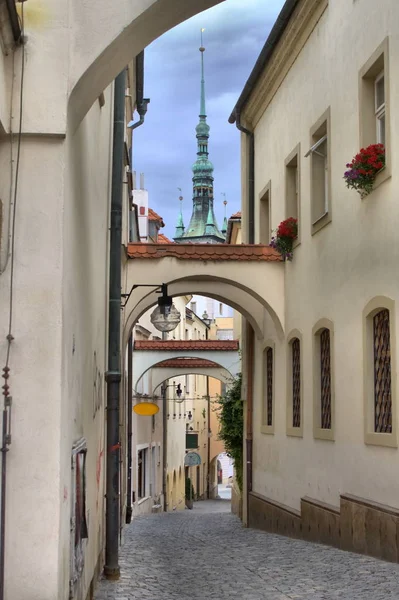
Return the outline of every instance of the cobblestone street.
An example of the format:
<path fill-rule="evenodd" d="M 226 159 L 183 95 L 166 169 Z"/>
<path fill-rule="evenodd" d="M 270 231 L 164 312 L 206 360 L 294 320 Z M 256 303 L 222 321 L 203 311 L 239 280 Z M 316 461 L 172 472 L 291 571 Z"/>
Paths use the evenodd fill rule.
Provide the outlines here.
<path fill-rule="evenodd" d="M 192 511 L 138 517 L 127 530 L 125 544 L 121 551 L 122 576 L 118 582 L 100 581 L 94 600 L 227 600 L 233 598 L 248 600 L 382 600 L 399 599 L 399 565 L 387 563 L 370 558 L 322 546 L 243 528 L 239 520 L 230 513 L 230 503 L 226 501 L 197 502 Z"/>

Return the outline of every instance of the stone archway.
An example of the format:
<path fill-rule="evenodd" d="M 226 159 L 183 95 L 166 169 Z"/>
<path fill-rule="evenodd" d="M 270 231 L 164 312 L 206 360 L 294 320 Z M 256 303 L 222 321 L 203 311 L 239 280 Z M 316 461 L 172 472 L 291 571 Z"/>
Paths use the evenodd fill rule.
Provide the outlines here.
<path fill-rule="evenodd" d="M 155 342 L 156 350 L 145 350 L 135 349 L 133 353 L 133 389 L 136 390 L 141 379 L 151 370 L 154 378 L 154 370 L 158 372 L 157 377 L 153 383 L 153 390 L 159 387 L 164 381 L 174 376 L 169 373 L 161 373 L 165 370 L 157 367 L 166 361 L 170 360 L 174 362 L 187 360 L 190 361 L 201 361 L 205 364 L 202 368 L 194 370 L 190 367 L 182 369 L 171 369 L 177 376 L 196 373 L 215 378 L 225 383 L 231 382 L 241 369 L 241 360 L 238 353 L 238 343 L 235 341 L 231 341 L 232 350 L 217 350 L 216 345 L 221 342 L 218 340 L 194 341 L 197 347 L 192 349 L 179 349 L 179 343 L 176 343 L 176 350 L 170 349 L 161 349 L 165 342 Z M 206 352 L 206 359 L 201 357 L 201 352 Z M 204 367 L 207 362 L 213 367 Z M 167 344 L 171 345 L 174 343 L 167 340 Z M 214 351 L 210 348 L 215 345 Z M 149 340 L 148 345 L 153 344 Z M 201 351 L 201 346 L 205 347 Z M 162 357 L 160 361 L 160 354 Z"/>
<path fill-rule="evenodd" d="M 126 345 L 134 323 L 148 310 L 157 303 L 158 296 L 157 287 L 162 283 L 168 284 L 168 294 L 173 297 L 191 294 L 201 295 L 218 300 L 234 308 L 248 320 L 259 340 L 263 339 L 267 318 L 272 320 L 280 336 L 284 335 L 284 265 L 281 261 L 281 256 L 268 246 L 244 246 L 219 245 L 193 244 L 151 244 L 144 248 L 137 244 L 128 244 L 127 274 L 125 293 L 129 295 L 124 311 L 124 345 Z M 154 285 L 154 290 L 148 292 L 148 287 L 133 288 L 141 279 L 148 285 Z"/>
<path fill-rule="evenodd" d="M 183 21 L 219 3 L 224 0 L 135 0 L 121 0 L 117 3 L 106 0 L 73 0 L 71 14 L 74 22 L 69 24 L 69 34 L 71 38 L 70 65 L 70 90 L 68 112 L 69 125 L 73 132 L 96 99 L 130 61 L 134 57 L 154 40 Z"/>

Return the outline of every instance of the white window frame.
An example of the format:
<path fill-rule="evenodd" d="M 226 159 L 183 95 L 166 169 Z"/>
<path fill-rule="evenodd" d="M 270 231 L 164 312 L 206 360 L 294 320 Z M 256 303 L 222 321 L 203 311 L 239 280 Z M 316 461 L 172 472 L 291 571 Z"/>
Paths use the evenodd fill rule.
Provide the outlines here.
<path fill-rule="evenodd" d="M 324 154 L 318 151 L 318 149 L 322 144 L 328 140 L 328 134 L 325 134 L 313 145 L 305 155 L 305 158 L 309 157 L 312 154 L 316 154 L 324 158 L 324 164 L 325 176 L 324 178 L 325 194 L 324 213 L 322 214 L 313 221 L 312 225 L 316 224 L 328 214 L 329 210 L 329 196 L 328 173 L 328 154 Z"/>
<path fill-rule="evenodd" d="M 385 87 L 385 74 L 383 69 L 374 80 L 374 101 L 376 124 L 376 137 L 377 143 L 385 143 L 385 139 L 382 141 L 381 134 L 381 121 L 383 117 L 386 121 L 386 110 Z M 384 88 L 383 86 L 384 94 L 384 100 L 382 104 L 378 106 L 377 103 L 377 86 L 381 79 L 384 79 Z"/>

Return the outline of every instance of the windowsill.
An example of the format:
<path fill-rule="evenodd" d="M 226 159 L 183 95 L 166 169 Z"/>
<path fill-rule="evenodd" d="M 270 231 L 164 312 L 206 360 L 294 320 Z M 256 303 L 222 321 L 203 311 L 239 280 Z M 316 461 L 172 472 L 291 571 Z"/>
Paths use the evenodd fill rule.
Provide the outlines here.
<path fill-rule="evenodd" d="M 151 496 L 146 496 L 137 500 L 137 505 L 139 506 L 150 499 L 151 499 Z"/>
<path fill-rule="evenodd" d="M 269 426 L 265 425 L 261 425 L 261 433 L 269 435 L 274 435 L 274 427 L 273 425 Z"/>
<path fill-rule="evenodd" d="M 335 441 L 334 437 L 334 433 L 333 429 L 314 428 L 314 430 L 313 435 L 315 439 L 317 439 L 329 441 Z"/>
<path fill-rule="evenodd" d="M 295 437 L 302 438 L 303 436 L 303 427 L 295 427 L 287 426 L 286 433 L 287 436 L 291 437 Z"/>
<path fill-rule="evenodd" d="M 312 235 L 313 235 L 319 231 L 329 223 L 332 221 L 331 213 L 327 211 L 312 223 Z"/>
<path fill-rule="evenodd" d="M 370 445 L 375 445 L 387 447 L 398 448 L 397 437 L 395 433 L 385 433 L 365 432 L 365 444 Z"/>
<path fill-rule="evenodd" d="M 301 240 L 299 235 L 294 241 L 293 244 L 293 249 L 297 248 L 301 243 Z"/>
<path fill-rule="evenodd" d="M 366 200 L 380 185 L 390 178 L 392 174 L 391 171 L 390 165 L 386 165 L 384 168 L 379 171 L 374 182 L 372 192 L 366 196 L 363 197 L 362 200 Z"/>

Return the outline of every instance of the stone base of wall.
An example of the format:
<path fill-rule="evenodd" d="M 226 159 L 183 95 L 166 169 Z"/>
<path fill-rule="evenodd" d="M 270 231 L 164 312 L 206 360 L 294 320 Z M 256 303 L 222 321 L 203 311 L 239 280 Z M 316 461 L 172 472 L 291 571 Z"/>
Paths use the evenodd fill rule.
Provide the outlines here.
<path fill-rule="evenodd" d="M 250 492 L 249 497 L 249 527 L 257 528 L 269 532 L 316 542 L 394 562 L 399 562 L 399 509 L 380 504 L 355 496 L 348 494 L 341 495 L 339 508 L 330 505 L 308 497 L 301 498 L 301 510 L 297 511 L 254 492 Z"/>
<path fill-rule="evenodd" d="M 231 512 L 237 516 L 242 520 L 242 509 L 243 511 L 242 495 L 240 491 L 237 486 L 233 483 L 231 490 Z"/>

